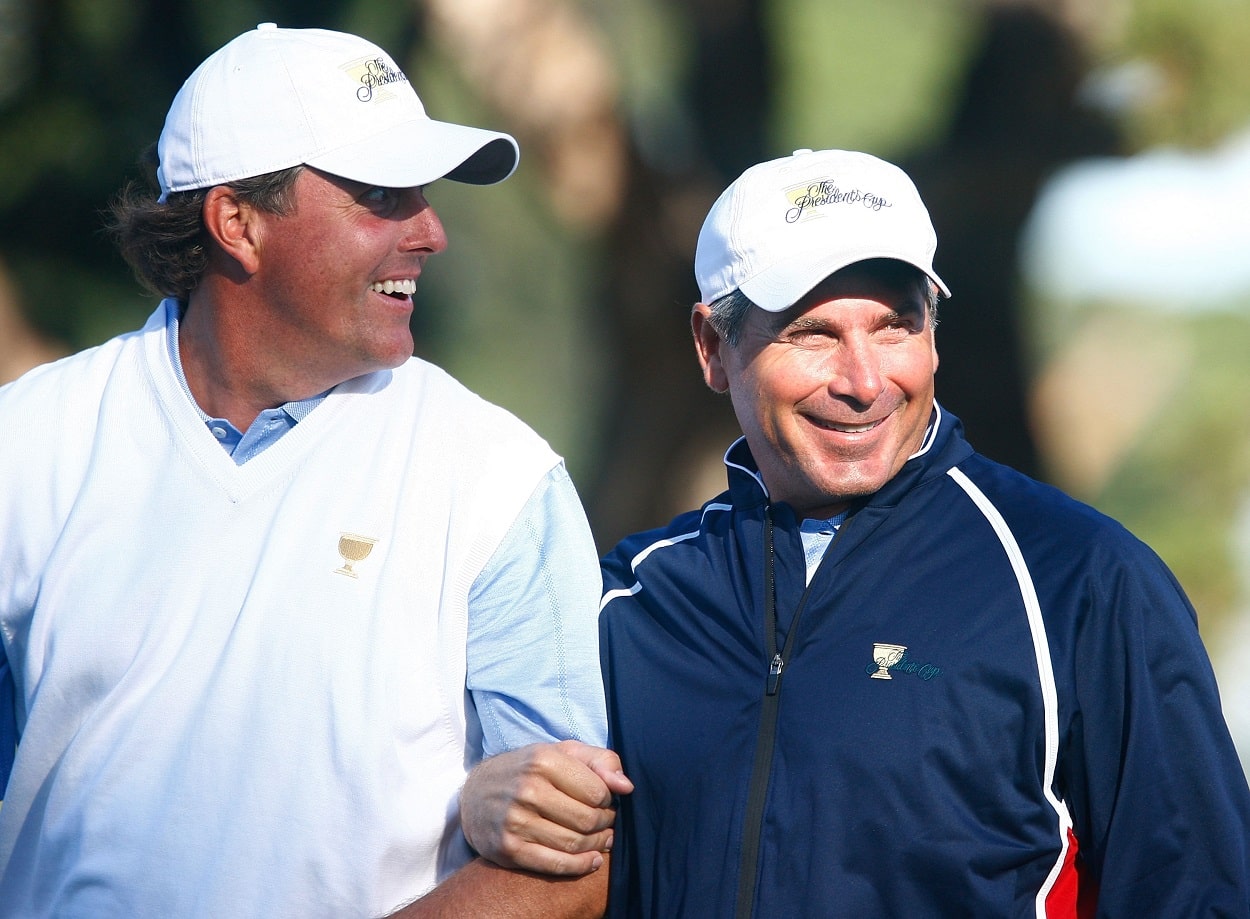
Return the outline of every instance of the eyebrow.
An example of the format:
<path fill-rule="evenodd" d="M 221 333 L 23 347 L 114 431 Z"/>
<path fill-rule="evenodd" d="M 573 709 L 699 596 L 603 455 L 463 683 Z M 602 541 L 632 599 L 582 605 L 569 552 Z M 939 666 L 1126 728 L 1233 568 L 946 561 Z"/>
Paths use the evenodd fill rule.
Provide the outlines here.
<path fill-rule="evenodd" d="M 778 334 L 792 332 L 822 330 L 829 328 L 831 323 L 824 319 L 803 314 L 794 318 L 790 321 L 777 324 L 773 331 Z"/>
<path fill-rule="evenodd" d="M 820 331 L 830 328 L 831 324 L 828 320 L 811 316 L 807 314 L 802 314 L 787 322 L 779 322 L 770 329 L 771 334 L 777 335 L 795 332 L 812 331 Z M 914 316 L 927 317 L 927 309 L 922 300 L 908 300 L 903 309 L 891 309 L 882 313 L 879 318 L 880 323 L 888 323 Z"/>

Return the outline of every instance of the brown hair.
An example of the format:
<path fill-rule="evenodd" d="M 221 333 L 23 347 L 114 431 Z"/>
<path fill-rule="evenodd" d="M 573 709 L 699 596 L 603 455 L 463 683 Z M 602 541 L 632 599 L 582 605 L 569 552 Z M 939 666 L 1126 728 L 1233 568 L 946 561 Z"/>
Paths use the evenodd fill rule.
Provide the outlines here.
<path fill-rule="evenodd" d="M 129 181 L 118 193 L 110 204 L 106 228 L 137 279 L 146 289 L 160 296 L 174 297 L 184 302 L 199 283 L 208 264 L 208 237 L 202 220 L 202 210 L 209 188 L 171 193 L 161 202 L 155 176 L 156 154 L 154 144 L 140 158 L 147 171 L 146 182 Z M 292 190 L 296 179 L 303 169 L 302 165 L 279 171 L 226 183 L 241 199 L 264 211 L 281 215 L 290 214 L 294 206 Z"/>

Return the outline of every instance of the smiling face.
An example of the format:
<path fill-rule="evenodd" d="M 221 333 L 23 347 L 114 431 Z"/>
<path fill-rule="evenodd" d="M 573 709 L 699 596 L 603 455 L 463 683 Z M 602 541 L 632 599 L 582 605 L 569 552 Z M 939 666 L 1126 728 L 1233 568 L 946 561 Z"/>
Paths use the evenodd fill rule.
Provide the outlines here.
<path fill-rule="evenodd" d="M 428 256 L 446 249 L 446 237 L 441 222 L 419 188 L 397 189 L 372 187 L 306 168 L 295 183 L 295 205 L 290 215 L 263 214 L 258 246 L 258 269 L 251 278 L 259 295 L 254 298 L 249 319 L 260 332 L 257 340 L 294 371 L 316 380 L 315 392 L 370 371 L 398 366 L 413 354 L 413 341 L 409 325 L 417 279 Z"/>
<path fill-rule="evenodd" d="M 919 271 L 895 267 L 898 263 L 865 262 L 834 273 L 789 310 L 775 314 L 751 308 L 736 346 L 726 343 L 710 325 L 706 304 L 697 304 L 691 319 L 697 350 L 708 386 L 727 393 L 773 501 L 785 501 L 802 517 L 828 517 L 843 510 L 851 499 L 874 493 L 892 478 L 921 444 L 932 411 L 937 354 L 925 295 L 927 280 Z"/>

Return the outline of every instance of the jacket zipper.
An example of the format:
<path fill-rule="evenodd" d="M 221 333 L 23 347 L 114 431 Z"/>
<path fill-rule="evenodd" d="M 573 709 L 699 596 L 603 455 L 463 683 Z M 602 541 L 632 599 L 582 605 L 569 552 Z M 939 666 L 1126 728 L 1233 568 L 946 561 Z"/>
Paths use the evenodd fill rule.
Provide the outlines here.
<path fill-rule="evenodd" d="M 770 778 L 780 700 L 781 678 L 793 646 L 810 588 L 805 589 L 791 621 L 783 648 L 777 648 L 777 630 L 775 568 L 775 550 L 771 505 L 764 506 L 765 621 L 764 628 L 769 667 L 762 702 L 758 735 L 749 788 L 740 854 L 735 919 L 751 919 L 755 897 L 764 814 Z M 848 519 L 838 528 L 834 541 L 846 530 L 852 520 Z"/>
<path fill-rule="evenodd" d="M 750 919 L 753 909 L 762 825 L 775 739 L 781 673 L 784 667 L 784 658 L 776 646 L 776 626 L 773 522 L 770 507 L 766 505 L 764 511 L 765 617 L 764 633 L 770 657 L 769 672 L 767 676 L 743 826 L 743 836 L 740 854 L 735 919 Z"/>
<path fill-rule="evenodd" d="M 784 661 L 780 653 L 779 651 L 773 656 L 766 685 L 766 694 L 771 696 L 776 694 L 778 690 L 782 671 L 784 667 Z"/>

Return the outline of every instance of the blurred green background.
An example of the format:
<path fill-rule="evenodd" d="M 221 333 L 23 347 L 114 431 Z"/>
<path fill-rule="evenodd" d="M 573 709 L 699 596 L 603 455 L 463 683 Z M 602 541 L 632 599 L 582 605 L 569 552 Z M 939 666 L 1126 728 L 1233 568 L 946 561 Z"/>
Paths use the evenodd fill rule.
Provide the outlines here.
<path fill-rule="evenodd" d="M 1250 133 L 1250 0 L 449 0 L 0 0 L 0 382 L 39 362 L 138 326 L 152 307 L 100 232 L 102 211 L 159 129 L 180 82 L 214 48 L 260 21 L 355 30 L 387 48 L 408 71 L 432 114 L 512 131 L 524 148 L 519 172 L 503 186 L 483 189 L 439 183 L 429 193 L 448 227 L 452 247 L 423 274 L 415 323 L 420 352 L 536 426 L 568 460 L 601 547 L 709 497 L 722 486 L 718 458 L 736 430 L 726 402 L 703 389 L 688 341 L 688 307 L 697 297 L 690 269 L 697 229 L 714 196 L 748 164 L 802 147 L 861 148 L 901 163 L 917 181 L 939 228 L 938 269 L 954 291 L 939 332 L 938 398 L 963 419 L 981 451 L 1053 482 L 1121 520 L 1165 557 L 1195 602 L 1235 731 L 1250 736 L 1250 679 L 1240 676 L 1250 643 Z"/>

